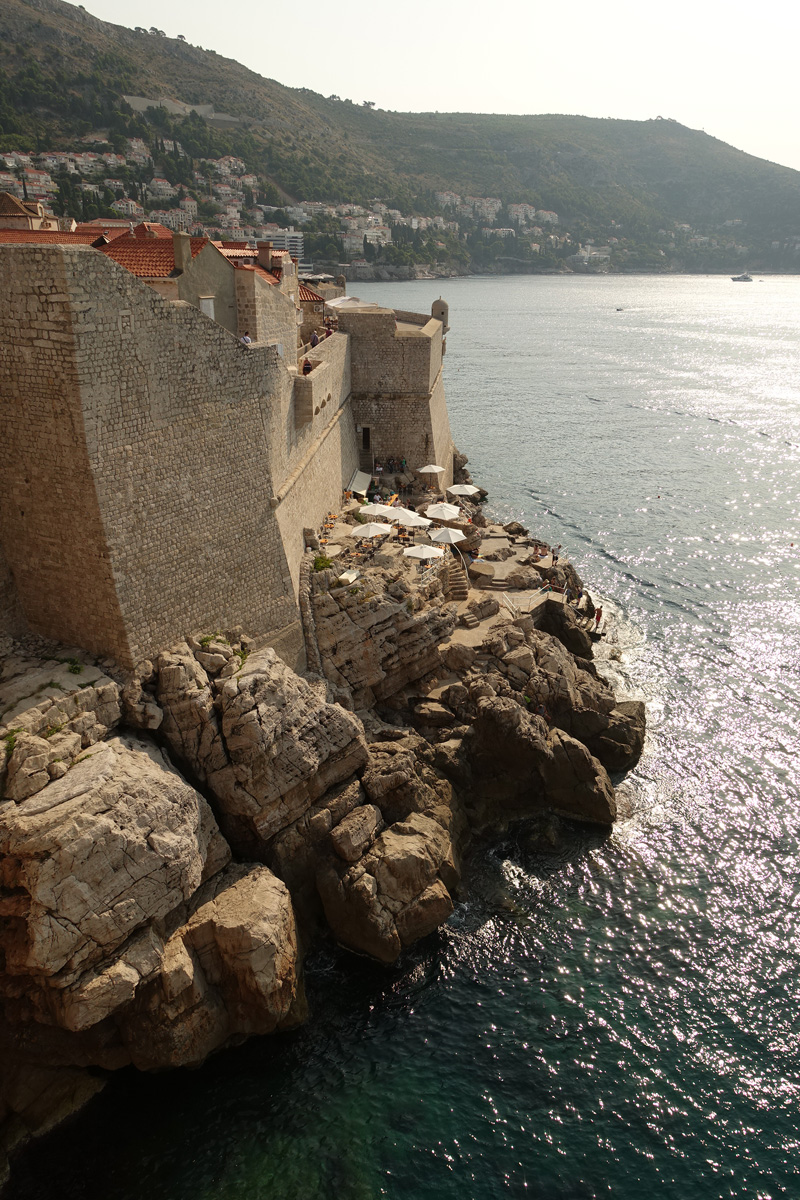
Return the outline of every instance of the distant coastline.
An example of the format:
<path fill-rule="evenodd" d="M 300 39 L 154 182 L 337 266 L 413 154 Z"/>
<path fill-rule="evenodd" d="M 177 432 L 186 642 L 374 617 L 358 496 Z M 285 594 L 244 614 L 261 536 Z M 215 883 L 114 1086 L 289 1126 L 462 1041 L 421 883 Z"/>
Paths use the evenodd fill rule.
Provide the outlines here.
<path fill-rule="evenodd" d="M 503 270 L 484 268 L 460 271 L 454 268 L 436 269 L 413 265 L 395 266 L 384 264 L 349 265 L 315 264 L 315 270 L 335 271 L 339 275 L 343 275 L 348 283 L 381 283 L 412 282 L 441 279 L 490 277 L 547 276 L 572 277 L 583 279 L 590 277 L 598 278 L 635 276 L 667 278 L 703 276 L 725 278 L 730 276 L 730 270 L 711 271 L 703 270 L 658 271 L 638 269 L 593 271 L 580 271 L 552 268 L 537 270 Z M 755 269 L 753 273 L 756 278 L 800 275 L 800 270 L 761 270 Z"/>

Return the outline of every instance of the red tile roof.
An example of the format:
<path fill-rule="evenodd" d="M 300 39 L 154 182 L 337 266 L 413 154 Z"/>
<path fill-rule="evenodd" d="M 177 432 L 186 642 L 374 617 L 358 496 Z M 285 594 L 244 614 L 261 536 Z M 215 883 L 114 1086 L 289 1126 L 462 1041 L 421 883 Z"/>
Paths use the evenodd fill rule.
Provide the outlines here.
<path fill-rule="evenodd" d="M 104 238 L 104 232 L 100 229 L 95 228 L 92 232 L 71 232 L 55 230 L 0 229 L 0 243 L 33 244 L 81 244 L 90 245 Z"/>
<path fill-rule="evenodd" d="M 273 275 L 259 264 L 250 264 L 235 262 L 232 264 L 236 270 L 245 271 L 252 271 L 262 277 L 272 286 L 277 286 L 277 282 Z"/>
<path fill-rule="evenodd" d="M 100 251 L 140 278 L 168 278 L 175 272 L 175 265 L 172 236 L 151 238 L 137 236 L 135 232 L 117 238 L 106 246 L 102 247 Z M 210 239 L 204 237 L 190 238 L 192 259 L 200 252 Z"/>
<path fill-rule="evenodd" d="M 10 193 L 6 192 L 0 192 L 0 215 L 10 217 L 17 217 L 29 219 L 32 216 L 38 216 L 38 204 L 35 202 L 25 202 L 21 201 Z"/>
<path fill-rule="evenodd" d="M 232 260 L 242 258 L 256 259 L 258 255 L 258 251 L 251 248 L 242 248 L 241 246 L 234 248 L 229 246 L 224 243 L 213 242 L 225 257 Z"/>
<path fill-rule="evenodd" d="M 319 303 L 324 302 L 324 298 L 312 289 L 306 284 L 301 282 L 299 283 L 298 294 L 300 301 L 311 301 Z"/>
<path fill-rule="evenodd" d="M 172 231 L 160 223 L 152 222 L 141 222 L 134 227 L 132 232 L 135 237 L 141 239 L 152 239 L 154 236 L 159 238 L 172 239 Z"/>

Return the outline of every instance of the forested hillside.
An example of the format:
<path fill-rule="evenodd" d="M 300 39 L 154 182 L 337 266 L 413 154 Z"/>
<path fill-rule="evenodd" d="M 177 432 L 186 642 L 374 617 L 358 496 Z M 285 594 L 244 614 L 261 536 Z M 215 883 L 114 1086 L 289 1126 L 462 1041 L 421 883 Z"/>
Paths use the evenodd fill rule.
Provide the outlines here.
<path fill-rule="evenodd" d="M 753 245 L 800 245 L 800 173 L 754 158 L 699 132 L 661 119 L 643 122 L 551 115 L 410 114 L 381 111 L 361 102 L 285 87 L 183 39 L 107 24 L 60 0 L 4 0 L 0 9 L 0 151 L 69 147 L 93 130 L 105 130 L 112 144 L 122 146 L 128 137 L 176 137 L 192 160 L 232 153 L 258 174 L 273 203 L 296 199 L 364 202 L 378 197 L 402 211 L 431 211 L 433 191 L 447 189 L 553 210 L 582 237 L 605 236 L 612 222 L 643 245 L 661 229 L 685 222 L 696 232 L 712 233 L 726 222 L 741 222 Z M 168 114 L 163 108 L 137 114 L 122 100 L 123 95 L 168 97 L 234 116 L 234 122 Z"/>

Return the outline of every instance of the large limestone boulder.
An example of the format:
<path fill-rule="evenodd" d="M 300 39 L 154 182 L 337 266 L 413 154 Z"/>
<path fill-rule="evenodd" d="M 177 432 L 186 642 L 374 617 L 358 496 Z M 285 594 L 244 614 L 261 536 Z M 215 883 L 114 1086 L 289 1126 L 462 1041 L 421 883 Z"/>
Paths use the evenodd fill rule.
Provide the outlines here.
<path fill-rule="evenodd" d="M 621 701 L 609 714 L 609 722 L 607 727 L 586 742 L 593 755 L 601 761 L 608 771 L 619 772 L 627 770 L 634 766 L 641 754 L 644 744 L 646 728 L 645 705 L 640 701 Z"/>
<path fill-rule="evenodd" d="M 549 806 L 559 813 L 585 821 L 606 825 L 612 824 L 616 816 L 614 791 L 605 769 L 583 744 L 557 729 L 553 729 L 548 738 L 549 753 L 541 758 L 538 767 Z"/>
<path fill-rule="evenodd" d="M 452 813 L 454 796 L 451 783 L 431 769 L 426 760 L 434 758 L 425 740 L 413 733 L 394 741 L 371 743 L 369 760 L 362 774 L 362 786 L 368 797 L 381 811 L 388 824 L 401 822 L 413 813 L 429 813 L 439 808 Z"/>
<path fill-rule="evenodd" d="M 449 830 L 432 816 L 416 812 L 405 821 L 393 825 L 380 836 L 366 855 L 350 869 L 332 857 L 321 867 L 317 881 L 327 920 L 338 941 L 344 946 L 386 962 L 395 961 L 403 947 L 432 932 L 448 918 L 454 906 L 441 874 L 453 860 L 453 851 Z"/>
<path fill-rule="evenodd" d="M 198 658 L 206 649 L 193 650 L 185 643 L 158 657 L 157 697 L 164 714 L 162 729 L 176 753 L 214 793 L 223 830 L 239 853 L 262 858 L 270 841 L 304 815 L 327 790 L 352 776 L 367 760 L 362 724 L 353 714 L 326 699 L 324 688 L 313 686 L 293 672 L 269 647 L 250 653 L 246 660 L 229 658 L 213 683 Z"/>
<path fill-rule="evenodd" d="M 540 618 L 539 628 L 557 638 L 572 654 L 584 659 L 591 659 L 593 655 L 593 645 L 588 633 L 579 626 L 575 611 L 570 605 L 559 602 L 548 602 L 545 606 Z"/>
<path fill-rule="evenodd" d="M 208 675 L 186 642 L 181 644 L 160 654 L 156 661 L 157 678 L 155 692 L 159 706 L 163 713 L 161 730 L 178 759 L 186 763 L 203 783 L 229 764 L 221 736 L 218 715 L 214 702 L 214 695 Z"/>
<path fill-rule="evenodd" d="M 524 812 L 549 807 L 578 819 L 604 824 L 612 823 L 615 816 L 614 792 L 604 768 L 581 743 L 557 729 L 550 730 L 543 718 L 522 708 L 513 698 L 489 694 L 479 695 L 480 686 L 472 690 L 478 712 L 465 745 L 477 778 L 492 779 L 495 796 L 502 797 L 510 812 Z M 483 684 L 486 693 L 493 690 Z"/>
<path fill-rule="evenodd" d="M 199 894 L 193 915 L 166 941 L 157 974 L 140 992 L 131 1011 L 127 1012 L 122 1034 L 133 1064 L 141 1068 L 198 1065 L 212 1052 L 235 1036 L 270 1033 L 296 1024 L 305 1017 L 305 1000 L 298 974 L 298 949 L 294 916 L 288 888 L 263 865 L 235 864 L 216 876 Z"/>
<path fill-rule="evenodd" d="M 356 716 L 340 706 L 326 702 L 324 689 L 314 688 L 289 669 L 270 648 L 251 654 L 241 671 L 221 682 L 218 698 L 219 724 L 228 764 L 209 776 L 209 783 L 222 806 L 224 827 L 237 842 L 258 849 L 299 818 L 330 788 L 349 778 L 368 761 L 362 725 Z"/>
<path fill-rule="evenodd" d="M 555 636 L 537 630 L 529 637 L 535 658 L 535 664 L 524 690 L 534 710 L 542 705 L 555 725 L 579 740 L 584 741 L 608 728 L 610 714 L 616 703 L 613 691 L 597 674 L 593 664 L 583 659 L 578 660 Z"/>
<path fill-rule="evenodd" d="M 3 722 L 0 726 L 0 794 L 18 802 L 36 794 L 52 780 L 62 777 L 85 750 L 104 739 L 118 727 L 121 718 L 120 687 L 95 666 L 71 657 L 63 660 L 44 660 L 43 664 L 21 662 L 18 671 L 0 685 L 0 709 L 3 713 Z"/>
<path fill-rule="evenodd" d="M 130 736 L 101 743 L 60 778 L 20 804 L 7 803 L 0 808 L 0 884 L 3 890 L 0 948 L 6 966 L 0 987 L 7 994 L 24 995 L 34 1019 L 81 1031 L 99 1022 L 131 1000 L 141 982 L 158 968 L 161 923 L 190 899 L 206 877 L 223 867 L 230 854 L 205 800 L 172 769 L 159 750 Z"/>
<path fill-rule="evenodd" d="M 270 843 L 267 856 L 268 865 L 289 886 L 296 914 L 310 928 L 322 913 L 316 886 L 316 875 L 322 860 L 328 856 L 336 829 L 355 811 L 362 814 L 368 800 L 359 779 L 352 779 L 329 790 L 296 821 L 278 834 Z M 359 840 L 352 829 L 349 834 L 342 834 L 354 845 Z"/>

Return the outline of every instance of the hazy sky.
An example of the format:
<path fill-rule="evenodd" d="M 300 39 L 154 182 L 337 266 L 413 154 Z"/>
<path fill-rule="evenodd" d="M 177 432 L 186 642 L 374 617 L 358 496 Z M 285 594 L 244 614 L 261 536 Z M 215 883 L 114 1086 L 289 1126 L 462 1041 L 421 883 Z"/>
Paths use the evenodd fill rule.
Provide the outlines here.
<path fill-rule="evenodd" d="M 800 42 L 800 6 L 790 0 L 766 0 L 756 3 L 677 0 L 661 7 L 642 0 L 611 0 L 607 3 L 512 0 L 501 5 L 451 0 L 419 6 L 350 0 L 313 6 L 222 5 L 216 0 L 195 0 L 191 6 L 170 0 L 85 0 L 84 7 L 99 18 L 127 26 L 153 26 L 234 59 L 288 86 L 302 86 L 395 110 L 575 114 L 636 119 L 665 116 L 706 132 L 752 154 L 800 169 L 800 121 L 798 117 L 798 46 Z"/>

